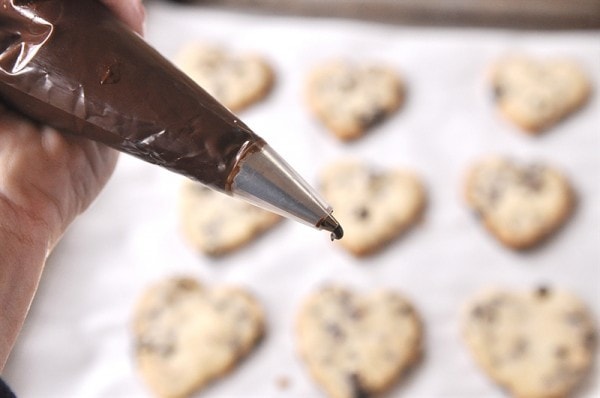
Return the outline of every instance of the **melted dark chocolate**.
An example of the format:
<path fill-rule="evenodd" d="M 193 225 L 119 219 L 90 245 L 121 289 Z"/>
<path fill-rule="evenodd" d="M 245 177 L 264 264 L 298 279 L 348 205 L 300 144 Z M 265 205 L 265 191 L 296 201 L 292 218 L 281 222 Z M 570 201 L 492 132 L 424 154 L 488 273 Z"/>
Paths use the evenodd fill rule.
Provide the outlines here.
<path fill-rule="evenodd" d="M 339 225 L 331 232 L 330 237 L 332 241 L 337 239 L 338 240 L 342 238 L 344 233 L 342 227 Z"/>
<path fill-rule="evenodd" d="M 264 145 L 263 141 L 238 119 L 110 13 L 102 4 L 95 0 L 40 0 L 18 1 L 0 0 L 0 97 L 3 102 L 29 117 L 67 132 L 87 137 L 199 181 L 214 188 L 227 191 L 237 163 L 246 153 Z"/>

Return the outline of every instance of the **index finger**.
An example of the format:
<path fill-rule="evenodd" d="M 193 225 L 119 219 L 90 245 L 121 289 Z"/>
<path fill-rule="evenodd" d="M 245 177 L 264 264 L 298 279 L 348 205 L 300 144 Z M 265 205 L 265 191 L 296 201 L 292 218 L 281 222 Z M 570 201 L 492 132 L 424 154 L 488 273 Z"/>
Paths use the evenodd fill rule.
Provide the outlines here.
<path fill-rule="evenodd" d="M 101 0 L 115 15 L 135 31 L 143 36 L 145 13 L 142 0 Z"/>

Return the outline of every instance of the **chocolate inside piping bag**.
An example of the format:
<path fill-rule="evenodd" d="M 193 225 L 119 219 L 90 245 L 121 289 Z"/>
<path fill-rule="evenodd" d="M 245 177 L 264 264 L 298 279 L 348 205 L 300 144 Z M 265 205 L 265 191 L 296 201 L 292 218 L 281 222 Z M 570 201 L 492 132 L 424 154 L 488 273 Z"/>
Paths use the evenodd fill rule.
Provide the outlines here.
<path fill-rule="evenodd" d="M 0 97 L 5 104 L 33 119 L 68 133 L 84 136 L 196 180 L 214 189 L 228 193 L 320 229 L 334 231 L 339 225 L 331 215 L 332 210 L 319 197 L 265 142 L 236 117 L 109 12 L 102 4 L 95 0 L 34 0 L 28 1 L 0 0 Z"/>

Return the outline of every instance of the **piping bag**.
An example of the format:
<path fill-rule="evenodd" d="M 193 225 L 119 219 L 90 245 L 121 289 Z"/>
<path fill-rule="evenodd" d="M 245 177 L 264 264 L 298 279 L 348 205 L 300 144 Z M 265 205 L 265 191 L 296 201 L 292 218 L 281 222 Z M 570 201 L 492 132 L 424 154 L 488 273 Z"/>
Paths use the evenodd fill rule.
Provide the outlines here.
<path fill-rule="evenodd" d="M 234 115 L 115 17 L 98 0 L 0 0 L 0 100 L 9 107 L 38 122 L 49 125 L 66 133 L 83 136 L 195 180 L 211 188 L 245 200 L 258 206 L 317 228 L 330 231 L 333 239 L 343 236 L 342 228 L 332 215 L 332 210 L 304 180 L 264 141 Z"/>

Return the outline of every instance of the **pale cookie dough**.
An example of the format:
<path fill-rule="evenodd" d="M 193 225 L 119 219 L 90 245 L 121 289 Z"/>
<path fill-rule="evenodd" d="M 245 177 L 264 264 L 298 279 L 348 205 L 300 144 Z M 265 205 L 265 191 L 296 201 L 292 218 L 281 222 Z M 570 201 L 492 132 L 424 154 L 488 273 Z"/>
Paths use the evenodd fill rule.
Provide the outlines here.
<path fill-rule="evenodd" d="M 184 235 L 191 245 L 204 254 L 215 256 L 223 255 L 231 252 L 247 244 L 275 225 L 281 220 L 280 216 L 208 188 L 198 183 L 186 180 L 183 185 L 180 200 L 180 217 Z"/>
<path fill-rule="evenodd" d="M 574 194 L 567 179 L 558 171 L 548 166 L 536 163 L 521 165 L 507 158 L 499 157 L 489 157 L 473 166 L 468 174 L 466 186 L 466 196 L 468 204 L 481 218 L 485 226 L 504 244 L 512 248 L 523 249 L 534 246 L 556 230 L 567 220 L 574 206 Z"/>
<path fill-rule="evenodd" d="M 392 291 L 378 291 L 368 295 L 359 295 L 340 286 L 327 286 L 311 295 L 301 309 L 298 319 L 298 345 L 299 353 L 305 361 L 312 376 L 331 398 L 365 398 L 374 396 L 391 388 L 396 381 L 419 360 L 422 350 L 422 326 L 418 315 L 410 303 L 400 295 Z"/>
<path fill-rule="evenodd" d="M 481 292 L 473 298 L 466 308 L 463 323 L 465 341 L 476 361 L 492 379 L 507 390 L 511 396 L 519 398 L 555 398 L 568 396 L 572 389 L 579 384 L 592 365 L 596 335 L 595 328 L 588 309 L 577 297 L 563 290 L 542 287 L 526 291 L 512 291 L 501 289 L 489 289 Z"/>
<path fill-rule="evenodd" d="M 334 210 L 334 215 L 344 228 L 344 236 L 339 242 L 343 247 L 356 256 L 372 254 L 398 237 L 418 220 L 423 212 L 426 200 L 423 186 L 419 179 L 410 172 L 398 169 L 393 169 L 384 171 L 375 169 L 364 163 L 351 160 L 344 160 L 333 163 L 322 171 L 320 182 L 320 187 L 324 197 Z"/>
<path fill-rule="evenodd" d="M 199 85 L 233 112 L 239 111 L 264 98 L 272 88 L 274 80 L 274 74 L 272 69 L 265 59 L 257 55 L 237 55 L 220 47 L 197 43 L 193 43 L 183 48 L 176 59 L 176 64 Z"/>
<path fill-rule="evenodd" d="M 404 85 L 398 74 L 392 69 L 375 65 L 357 65 L 339 61 L 324 64 L 315 68 L 309 77 L 307 84 L 307 92 L 308 104 L 316 116 L 339 138 L 343 140 L 354 140 L 364 135 L 367 130 L 391 115 L 401 106 L 404 98 Z"/>
<path fill-rule="evenodd" d="M 263 334 L 264 326 L 264 315 L 261 307 L 253 297 L 242 289 L 230 287 L 206 288 L 191 278 L 170 278 L 151 287 L 144 293 L 135 310 L 133 323 L 137 364 L 142 377 L 152 391 L 156 396 L 169 398 L 186 397 L 202 388 L 208 383 L 224 375 L 236 365 L 257 343 Z"/>
<path fill-rule="evenodd" d="M 513 56 L 498 62 L 493 72 L 492 82 L 495 101 L 503 114 L 526 131 L 536 133 L 548 128 L 576 110 L 584 104 L 590 96 L 591 86 L 588 78 L 578 65 L 568 60 L 537 60 L 522 56 Z"/>

